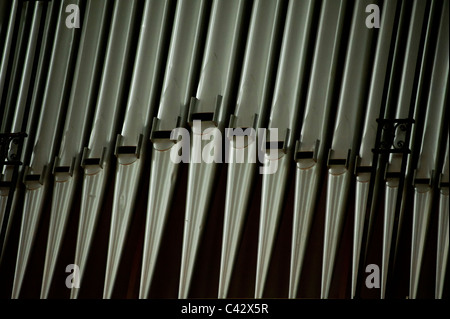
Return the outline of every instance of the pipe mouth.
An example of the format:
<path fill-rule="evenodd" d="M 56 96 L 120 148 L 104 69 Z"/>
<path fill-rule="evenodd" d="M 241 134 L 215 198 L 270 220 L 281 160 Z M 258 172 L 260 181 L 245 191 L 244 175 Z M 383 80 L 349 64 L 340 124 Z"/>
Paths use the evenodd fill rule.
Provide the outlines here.
<path fill-rule="evenodd" d="M 271 149 L 266 151 L 264 155 L 264 159 L 270 161 L 276 161 L 281 159 L 287 155 L 283 149 Z"/>
<path fill-rule="evenodd" d="M 370 181 L 371 174 L 369 173 L 361 173 L 357 175 L 356 179 L 358 183 L 369 183 Z"/>
<path fill-rule="evenodd" d="M 399 186 L 399 179 L 395 178 L 391 178 L 393 179 L 388 179 L 386 182 L 386 187 L 391 188 L 398 188 Z"/>
<path fill-rule="evenodd" d="M 71 174 L 66 174 L 62 175 L 58 174 L 59 175 L 55 175 L 55 183 L 64 183 L 69 182 L 72 178 L 73 177 L 69 175 Z"/>
<path fill-rule="evenodd" d="M 218 126 L 215 124 L 211 122 L 201 122 L 201 126 L 199 127 L 192 125 L 191 130 L 192 130 L 192 134 L 197 135 L 207 135 L 214 134 L 214 133 L 216 129 L 219 130 Z"/>
<path fill-rule="evenodd" d="M 312 159 L 306 159 L 298 160 L 297 163 L 297 167 L 302 170 L 307 170 L 311 169 L 315 167 L 317 163 L 314 159 L 310 158 Z"/>
<path fill-rule="evenodd" d="M 420 184 L 415 186 L 415 189 L 417 193 L 423 194 L 427 193 L 431 191 L 431 187 L 428 185 L 420 185 Z"/>
<path fill-rule="evenodd" d="M 337 176 L 343 175 L 344 174 L 348 172 L 348 170 L 344 167 L 346 166 L 341 166 L 343 167 L 333 167 L 329 169 L 329 171 L 330 175 Z"/>
<path fill-rule="evenodd" d="M 134 154 L 121 154 L 121 155 L 117 157 L 118 163 L 119 165 L 123 165 L 125 166 L 130 165 L 134 163 L 138 160 L 138 157 Z"/>
<path fill-rule="evenodd" d="M 32 191 L 36 191 L 40 189 L 43 185 L 42 185 L 38 182 L 27 182 L 26 185 L 26 190 Z"/>
<path fill-rule="evenodd" d="M 164 152 L 170 150 L 178 142 L 172 141 L 159 141 L 153 143 L 153 148 L 155 151 Z"/>
<path fill-rule="evenodd" d="M 102 168 L 99 166 L 89 166 L 91 167 L 86 167 L 84 171 L 85 172 L 85 176 L 93 176 L 99 174 L 101 171 L 102 173 Z"/>

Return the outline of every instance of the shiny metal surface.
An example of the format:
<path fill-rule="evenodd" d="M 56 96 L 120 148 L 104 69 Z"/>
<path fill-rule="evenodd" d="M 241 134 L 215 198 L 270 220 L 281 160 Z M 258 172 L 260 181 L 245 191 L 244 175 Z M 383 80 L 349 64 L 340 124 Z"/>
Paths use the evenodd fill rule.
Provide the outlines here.
<path fill-rule="evenodd" d="M 0 298 L 141 298 L 264 298 L 445 299 L 449 297 L 448 256 L 448 0 L 107 0 L 20 1 L 0 0 Z M 79 10 L 80 28 L 70 25 L 71 10 Z M 229 129 L 249 129 L 239 137 Z M 4 139 L 27 135 L 23 142 Z"/>

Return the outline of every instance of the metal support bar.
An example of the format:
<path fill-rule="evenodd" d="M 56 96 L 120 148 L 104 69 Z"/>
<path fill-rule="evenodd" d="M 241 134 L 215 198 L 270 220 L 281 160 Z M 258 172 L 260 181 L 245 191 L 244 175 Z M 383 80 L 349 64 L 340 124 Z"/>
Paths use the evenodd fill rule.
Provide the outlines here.
<path fill-rule="evenodd" d="M 0 133 L 0 172 L 2 172 L 5 165 L 13 166 L 13 173 L 11 179 L 8 184 L 9 188 L 7 203 L 5 212 L 3 218 L 4 219 L 1 223 L 0 238 L 0 257 L 3 253 L 4 241 L 5 240 L 10 212 L 12 205 L 13 197 L 18 178 L 18 174 L 19 166 L 23 165 L 20 160 L 25 137 L 27 137 L 27 133 L 22 132 L 18 133 Z M 11 145 L 14 145 L 14 152 L 11 152 Z M 7 182 L 6 180 L 1 182 Z M 0 185 L 1 186 L 7 186 L 5 185 Z"/>

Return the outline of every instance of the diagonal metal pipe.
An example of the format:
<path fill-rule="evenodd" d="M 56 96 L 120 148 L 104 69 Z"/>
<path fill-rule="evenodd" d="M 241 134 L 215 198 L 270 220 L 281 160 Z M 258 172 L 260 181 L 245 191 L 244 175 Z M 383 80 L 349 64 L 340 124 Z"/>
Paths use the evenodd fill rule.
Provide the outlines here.
<path fill-rule="evenodd" d="M 266 151 L 264 158 L 264 167 L 266 171 L 263 176 L 262 186 L 260 223 L 259 227 L 257 265 L 255 288 L 255 298 L 262 297 L 282 209 L 284 196 L 293 153 L 293 141 L 294 135 L 299 127 L 300 101 L 301 93 L 307 82 L 305 71 L 308 60 L 308 51 L 310 50 L 311 28 L 315 11 L 317 7 L 317 1 L 303 1 L 299 2 L 290 2 L 288 9 L 284 31 L 275 87 L 270 115 L 270 120 L 268 125 L 269 135 L 266 140 L 270 147 Z M 270 171 L 275 167 L 276 171 Z"/>
<path fill-rule="evenodd" d="M 165 43 L 169 35 L 170 15 L 172 5 L 171 1 L 148 0 L 145 4 L 130 91 L 121 134 L 117 138 L 115 152 L 117 160 L 115 184 L 110 235 L 107 264 L 107 272 L 105 282 L 105 297 L 110 299 L 112 292 L 132 216 L 146 159 L 146 155 L 151 123 L 157 104 L 156 99 L 159 94 L 159 82 L 163 71 L 164 57 L 166 53 Z"/>
<path fill-rule="evenodd" d="M 356 294 L 358 280 L 358 273 L 360 265 L 365 259 L 365 249 L 362 251 L 363 244 L 367 245 L 370 239 L 369 232 L 372 231 L 368 228 L 364 239 L 364 226 L 371 227 L 370 220 L 371 216 L 365 217 L 368 209 L 370 212 L 371 203 L 370 194 L 375 197 L 374 183 L 370 182 L 375 179 L 377 158 L 374 162 L 373 148 L 376 142 L 377 128 L 377 124 L 376 119 L 381 117 L 380 115 L 385 112 L 383 105 L 383 96 L 385 93 L 385 80 L 388 79 L 390 64 L 390 54 L 393 50 L 392 48 L 395 43 L 395 32 L 394 28 L 398 5 L 398 1 L 386 1 L 383 5 L 382 15 L 374 60 L 374 65 L 368 97 L 368 103 L 360 147 L 355 169 L 356 179 L 355 210 L 353 238 L 352 281 L 351 298 L 355 298 Z"/>
<path fill-rule="evenodd" d="M 23 164 L 29 164 L 36 136 L 36 132 L 41 112 L 43 96 L 47 79 L 47 72 L 43 71 L 48 69 L 51 57 L 54 37 L 54 29 L 56 29 L 58 6 L 44 1 L 43 16 L 37 37 L 42 40 L 38 44 L 39 48 L 34 57 L 34 63 L 36 63 L 36 69 L 33 68 L 32 74 L 30 76 L 30 88 L 26 87 L 25 82 L 21 85 L 16 108 L 15 118 L 13 121 L 13 132 L 27 132 L 28 135 L 23 144 L 23 149 L 20 160 Z M 0 258 L 0 264 L 3 260 L 4 254 L 12 225 L 12 221 L 22 210 L 22 203 L 19 199 L 25 190 L 19 185 L 23 183 L 17 183 L 13 196 L 9 217 L 6 225 L 3 223 L 3 236 L 2 252 Z M 20 165 L 18 173 L 18 181 L 23 179 L 24 169 L 24 165 Z M 10 167 L 5 167 L 4 178 L 7 178 L 13 174 Z M 7 196 L 0 196 L 0 201 L 8 201 Z M 32 39 L 36 36 L 33 31 Z M 23 108 L 27 109 L 22 113 Z M 30 44 L 37 40 L 32 40 Z M 5 190 L 3 187 L 2 194 Z M 27 106 L 29 101 L 29 109 Z"/>
<path fill-rule="evenodd" d="M 436 299 L 442 299 L 444 287 L 444 283 L 448 261 L 449 243 L 449 185 L 449 136 L 447 133 L 446 142 L 446 150 L 442 172 L 439 182 L 440 193 L 439 208 L 437 247 L 436 273 L 435 296 Z"/>
<path fill-rule="evenodd" d="M 0 101 L 2 101 L 4 92 L 4 88 L 7 76 L 7 72 L 10 61 L 10 57 L 11 49 L 13 38 L 15 25 L 18 14 L 20 0 L 13 0 L 10 8 L 10 12 L 5 39 L 5 43 L 3 44 L 0 67 Z M 0 109 L 2 117 L 4 114 L 3 110 Z"/>
<path fill-rule="evenodd" d="M 6 99 L 2 100 L 2 96 L 0 94 L 0 100 L 2 107 L 5 106 L 4 114 L 2 114 L 2 119 L 0 128 L 0 132 L 9 132 L 13 124 L 13 118 L 15 113 L 15 109 L 14 107 L 18 97 L 18 91 L 22 76 L 24 63 L 25 63 L 25 56 L 28 45 L 32 19 L 34 14 L 34 3 L 26 2 L 21 5 L 20 12 L 20 17 L 17 22 L 18 22 L 17 34 L 15 40 L 15 47 L 11 57 L 12 61 L 10 68 L 10 75 L 7 82 L 6 93 Z"/>
<path fill-rule="evenodd" d="M 152 142 L 151 169 L 147 214 L 139 298 L 144 298 L 148 296 L 161 243 L 163 232 L 174 195 L 174 190 L 178 177 L 179 163 L 174 162 L 171 158 L 171 154 L 178 147 L 177 142 L 171 134 L 175 128 L 184 128 L 186 124 L 187 114 L 190 98 L 195 93 L 196 77 L 200 66 L 203 30 L 207 23 L 208 1 L 192 1 L 182 0 L 177 3 L 174 23 L 161 96 L 158 113 L 153 122 L 150 138 Z"/>
<path fill-rule="evenodd" d="M 26 46 L 23 62 L 23 70 L 20 74 L 20 80 L 18 86 L 18 90 L 14 105 L 14 115 L 12 121 L 11 127 L 5 128 L 5 132 L 18 133 L 23 131 L 23 127 L 27 124 L 29 109 L 27 106 L 27 99 L 33 75 L 33 68 L 37 61 L 38 54 L 36 54 L 38 37 L 42 30 L 41 21 L 43 13 L 45 14 L 44 4 L 41 2 L 36 2 L 33 11 L 29 32 L 29 37 Z M 6 211 L 8 200 L 9 189 L 18 187 L 7 182 L 12 182 L 12 178 L 14 173 L 14 168 L 6 165 L 0 173 L 0 181 L 8 183 L 10 187 L 0 187 L 0 228 L 1 232 L 2 248 L 7 239 L 8 227 L 11 215 L 6 216 Z M 14 199 L 13 197 L 10 212 L 15 210 Z M 14 191 L 13 196 L 16 195 Z M 3 256 L 3 248 L 2 253 Z"/>
<path fill-rule="evenodd" d="M 84 170 L 82 195 L 75 256 L 75 264 L 78 265 L 80 271 L 79 275 L 82 279 L 86 263 L 104 196 L 106 185 L 109 180 L 109 172 L 114 145 L 114 138 L 121 126 L 119 116 L 122 112 L 122 105 L 128 88 L 127 75 L 131 69 L 131 46 L 135 31 L 137 12 L 139 6 L 137 1 L 118 0 L 114 2 L 113 13 L 103 66 L 92 129 L 90 134 L 88 146 L 84 148 L 81 160 L 81 165 Z"/>
<path fill-rule="evenodd" d="M 321 299 L 328 298 L 339 244 L 347 208 L 347 202 L 356 156 L 360 142 L 361 120 L 365 113 L 365 99 L 369 82 L 364 75 L 369 66 L 372 44 L 375 30 L 367 28 L 364 21 L 358 15 L 365 10 L 368 5 L 374 3 L 369 1 L 357 1 L 354 6 L 350 33 L 343 76 L 343 81 L 340 93 L 337 113 L 330 152 L 328 159 L 328 174 L 327 199 L 325 220 L 324 243 L 322 270 Z"/>
<path fill-rule="evenodd" d="M 411 163 L 409 155 L 401 153 L 392 153 L 389 157 L 385 175 L 385 196 L 383 230 L 381 298 L 385 298 L 389 273 L 393 267 L 398 238 L 398 230 L 401 225 L 401 211 L 404 210 L 404 200 L 406 193 L 406 187 L 403 186 L 405 180 L 410 179 L 408 174 Z M 422 87 L 421 82 L 417 86 L 417 91 L 415 91 L 415 79 L 414 75 L 417 71 L 417 66 L 420 60 L 420 37 L 416 35 L 426 32 L 426 37 L 430 37 L 430 18 L 427 26 L 425 19 L 426 17 L 426 3 L 419 1 L 415 1 L 412 5 L 411 19 L 407 30 L 408 34 L 406 39 L 405 56 L 399 56 L 399 61 L 402 65 L 402 70 L 399 82 L 397 108 L 395 115 L 395 119 L 417 119 L 419 109 L 417 105 Z M 429 45 L 429 41 L 425 41 L 425 47 L 419 73 L 420 73 L 419 79 L 423 82 L 424 72 L 424 65 L 426 61 L 427 48 Z M 411 128 L 411 140 L 408 142 L 405 138 L 405 142 L 412 151 L 414 147 L 413 142 L 416 129 L 416 124 Z M 395 139 L 393 149 L 399 149 L 399 145 Z M 433 16 L 431 10 L 429 16 Z M 400 125 L 398 130 L 403 129 Z M 436 1 L 431 4 L 435 5 Z M 399 203 L 401 206 L 399 210 Z"/>
<path fill-rule="evenodd" d="M 74 197 L 76 185 L 79 181 L 80 172 L 79 168 L 82 150 L 87 141 L 94 109 L 99 79 L 102 62 L 102 54 L 106 37 L 106 21 L 111 2 L 107 1 L 98 2 L 90 0 L 86 4 L 78 53 L 65 122 L 60 148 L 54 163 L 53 174 L 54 181 L 52 202 L 50 214 L 50 223 L 42 285 L 41 290 L 41 298 L 47 298 L 49 293 L 57 259 L 59 255 Z M 71 293 L 79 290 L 74 288 Z"/>
<path fill-rule="evenodd" d="M 185 220 L 180 277 L 179 298 L 187 298 L 191 281 L 195 260 L 198 250 L 203 226 L 205 222 L 212 194 L 218 163 L 222 160 L 218 150 L 214 150 L 213 161 L 208 163 L 201 161 L 201 154 L 208 142 L 220 140 L 233 103 L 233 89 L 235 85 L 237 74 L 237 66 L 241 58 L 240 53 L 241 41 L 243 36 L 244 18 L 249 1 L 237 0 L 223 1 L 217 0 L 213 3 L 198 87 L 196 95 L 191 101 L 188 117 L 188 123 L 192 125 L 191 153 L 191 161 L 189 165 Z"/>
<path fill-rule="evenodd" d="M 56 152 L 56 144 L 59 138 L 69 90 L 69 79 L 72 75 L 72 63 L 76 54 L 77 43 L 76 30 L 67 28 L 64 23 L 64 9 L 70 3 L 79 4 L 79 1 L 62 1 L 59 6 L 59 16 L 48 76 L 43 99 L 43 107 L 41 113 L 31 160 L 24 175 L 24 182 L 26 187 L 20 236 L 12 294 L 12 298 L 18 298 L 38 226 L 40 217 L 50 184 L 49 178 L 53 159 Z"/>
<path fill-rule="evenodd" d="M 449 47 L 449 22 L 448 17 L 449 1 L 445 1 L 441 13 L 437 42 L 432 70 L 432 76 L 428 96 L 424 128 L 421 141 L 422 141 L 418 161 L 413 180 L 414 190 L 414 202 L 411 256 L 410 284 L 409 297 L 413 299 L 417 297 L 419 281 L 423 256 L 427 235 L 429 222 L 431 215 L 433 194 L 435 189 L 433 183 L 434 173 L 438 168 L 438 154 L 442 137 L 445 119 L 444 118 L 448 92 L 449 61 L 448 57 Z"/>
<path fill-rule="evenodd" d="M 305 110 L 303 117 L 300 137 L 297 142 L 294 157 L 296 164 L 296 176 L 295 197 L 293 219 L 291 257 L 291 267 L 289 286 L 289 298 L 296 298 L 311 226 L 314 215 L 320 181 L 322 180 L 325 151 L 328 141 L 333 93 L 336 86 L 336 72 L 342 33 L 347 2 L 329 0 L 322 3 L 317 36 Z M 325 93 L 322 88 L 326 88 Z"/>
<path fill-rule="evenodd" d="M 218 297 L 224 299 L 227 295 L 247 210 L 255 173 L 257 168 L 256 161 L 250 161 L 252 155 L 256 157 L 257 143 L 257 130 L 266 126 L 266 118 L 269 111 L 273 86 L 271 82 L 275 74 L 277 45 L 280 41 L 282 29 L 282 15 L 286 3 L 282 1 L 275 2 L 258 0 L 254 3 L 247 42 L 235 113 L 230 118 L 230 127 L 233 131 L 232 136 L 225 136 L 225 143 L 229 143 L 229 149 L 226 198 L 224 218 L 222 250 Z M 235 129 L 244 130 L 244 136 L 234 136 Z M 238 161 L 242 156 L 248 160 Z M 249 133 L 246 129 L 255 130 Z"/>

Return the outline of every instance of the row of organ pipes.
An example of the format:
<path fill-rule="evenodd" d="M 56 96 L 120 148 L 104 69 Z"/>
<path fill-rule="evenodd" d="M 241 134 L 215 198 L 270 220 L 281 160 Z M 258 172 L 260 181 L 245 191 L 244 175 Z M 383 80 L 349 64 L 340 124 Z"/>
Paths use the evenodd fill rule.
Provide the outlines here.
<path fill-rule="evenodd" d="M 218 213 L 211 209 L 224 159 L 227 163 L 225 196 L 217 298 L 227 298 L 258 176 L 261 180 L 259 219 L 253 297 L 262 299 L 283 214 L 292 214 L 291 244 L 286 255 L 290 269 L 287 298 L 297 298 L 302 271 L 307 265 L 307 248 L 321 199 L 325 201 L 320 298 L 328 298 L 347 215 L 353 215 L 349 298 L 357 298 L 364 284 L 366 263 L 377 220 L 382 220 L 379 298 L 389 297 L 401 234 L 410 233 L 408 298 L 417 298 L 427 239 L 436 238 L 434 298 L 443 298 L 449 246 L 449 152 L 448 140 L 449 0 L 280 0 L 276 1 L 254 0 L 79 0 L 41 1 L 1 0 L 0 5 L 0 103 L 2 149 L 0 167 L 0 263 L 14 263 L 13 277 L 8 297 L 19 299 L 41 222 L 48 222 L 39 298 L 49 297 L 69 220 L 78 201 L 79 206 L 73 263 L 80 268 L 81 285 L 101 215 L 112 184 L 112 201 L 105 274 L 102 298 L 112 297 L 139 196 L 147 199 L 139 281 L 139 298 L 148 298 L 172 206 L 185 204 L 181 256 L 173 257 L 179 264 L 178 298 L 188 298 L 193 284 L 193 274 L 209 216 Z M 175 128 L 189 129 L 191 163 L 175 163 L 170 153 L 181 144 L 172 134 Z M 212 163 L 191 161 L 193 156 L 218 139 L 230 145 L 228 158 L 216 153 Z M 69 5 L 79 8 L 82 19 L 79 28 L 68 28 L 66 19 Z M 258 151 L 260 139 L 267 145 L 262 163 L 234 160 Z M 226 128 L 253 129 L 244 141 L 226 134 Z M 367 27 L 368 7 L 379 7 L 378 27 Z M 286 198 L 292 184 L 294 188 L 293 211 L 287 211 Z M 186 199 L 175 194 L 177 183 L 187 182 Z M 21 221 L 17 243 L 12 239 L 13 220 Z M 187 165 L 187 179 L 181 180 L 181 165 Z M 433 214 L 437 214 L 437 229 L 429 227 Z M 78 298 L 80 289 L 72 288 L 69 298 Z M 266 170 L 275 161 L 277 168 L 272 174 Z M 48 220 L 41 217 L 48 209 Z"/>

